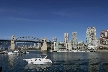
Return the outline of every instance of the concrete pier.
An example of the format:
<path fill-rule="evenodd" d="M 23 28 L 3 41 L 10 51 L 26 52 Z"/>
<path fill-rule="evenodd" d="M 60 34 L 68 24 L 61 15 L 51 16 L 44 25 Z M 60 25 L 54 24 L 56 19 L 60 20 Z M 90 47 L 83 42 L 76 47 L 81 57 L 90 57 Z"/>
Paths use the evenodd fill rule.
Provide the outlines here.
<path fill-rule="evenodd" d="M 13 34 L 11 38 L 11 44 L 10 49 L 12 52 L 15 48 L 15 36 Z"/>
<path fill-rule="evenodd" d="M 41 51 L 47 51 L 47 45 L 46 38 L 41 39 L 43 40 L 43 44 L 41 48 Z"/>

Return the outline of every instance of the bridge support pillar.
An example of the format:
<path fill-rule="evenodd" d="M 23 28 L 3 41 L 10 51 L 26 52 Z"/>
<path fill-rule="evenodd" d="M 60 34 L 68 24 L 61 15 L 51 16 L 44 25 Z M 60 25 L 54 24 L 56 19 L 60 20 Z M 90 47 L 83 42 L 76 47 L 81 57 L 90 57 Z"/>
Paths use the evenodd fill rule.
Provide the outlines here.
<path fill-rule="evenodd" d="M 36 48 L 37 44 L 35 42 L 34 44 L 34 48 Z"/>
<path fill-rule="evenodd" d="M 56 50 L 56 42 L 54 42 L 54 50 Z"/>
<path fill-rule="evenodd" d="M 41 43 L 37 43 L 37 48 L 39 49 L 41 47 Z"/>
<path fill-rule="evenodd" d="M 43 43 L 43 44 L 41 48 L 41 51 L 46 51 L 47 49 L 47 45 L 46 38 L 44 38 L 42 39 Z"/>
<path fill-rule="evenodd" d="M 13 34 L 11 38 L 11 44 L 10 49 L 12 52 L 15 48 L 15 36 Z"/>

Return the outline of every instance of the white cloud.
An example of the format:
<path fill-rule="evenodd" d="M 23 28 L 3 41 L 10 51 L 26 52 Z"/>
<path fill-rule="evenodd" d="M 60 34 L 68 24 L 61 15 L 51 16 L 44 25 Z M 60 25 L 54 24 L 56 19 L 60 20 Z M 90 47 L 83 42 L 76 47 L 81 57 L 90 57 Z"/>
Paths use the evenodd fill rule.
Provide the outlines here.
<path fill-rule="evenodd" d="M 18 20 L 29 21 L 43 21 L 41 20 L 36 20 L 23 18 L 9 18 L 11 19 Z"/>
<path fill-rule="evenodd" d="M 51 22 L 60 24 L 64 24 L 62 22 L 51 20 L 39 20 L 37 19 L 38 20 L 34 19 L 20 18 L 13 18 L 15 17 L 11 18 L 13 17 L 7 19 L 17 20 L 28 21 L 41 22 L 48 22 L 52 23 Z"/>

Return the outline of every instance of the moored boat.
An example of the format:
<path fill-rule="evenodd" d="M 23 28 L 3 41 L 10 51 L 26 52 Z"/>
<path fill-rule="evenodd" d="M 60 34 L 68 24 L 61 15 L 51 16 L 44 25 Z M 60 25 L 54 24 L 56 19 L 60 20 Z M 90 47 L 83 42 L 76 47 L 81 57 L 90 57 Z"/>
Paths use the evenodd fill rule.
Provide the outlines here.
<path fill-rule="evenodd" d="M 49 59 L 47 59 L 47 55 L 41 55 L 40 58 L 36 58 L 26 59 L 22 59 L 24 60 L 28 62 L 28 63 L 37 64 L 51 64 L 53 62 Z"/>
<path fill-rule="evenodd" d="M 12 52 L 8 52 L 8 55 L 14 55 L 16 53 Z"/>

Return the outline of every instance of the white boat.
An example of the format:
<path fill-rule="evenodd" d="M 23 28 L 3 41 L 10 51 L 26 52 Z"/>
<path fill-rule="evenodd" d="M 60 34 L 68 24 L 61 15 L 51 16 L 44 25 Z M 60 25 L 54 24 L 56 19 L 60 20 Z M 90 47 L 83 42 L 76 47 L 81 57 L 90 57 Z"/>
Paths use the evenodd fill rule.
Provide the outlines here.
<path fill-rule="evenodd" d="M 28 51 L 24 51 L 23 54 L 29 54 L 29 52 Z"/>
<path fill-rule="evenodd" d="M 47 55 L 41 55 L 40 58 L 36 58 L 26 59 L 22 59 L 25 60 L 29 63 L 38 64 L 51 64 L 53 62 L 49 59 L 45 59 L 47 58 Z"/>
<path fill-rule="evenodd" d="M 18 53 L 20 51 L 15 50 L 14 53 Z"/>
<path fill-rule="evenodd" d="M 26 52 L 26 54 L 29 54 L 29 52 Z"/>
<path fill-rule="evenodd" d="M 29 63 L 27 64 L 32 63 L 36 60 L 34 59 L 38 59 L 36 58 L 32 58 L 30 59 L 22 59 L 28 62 Z"/>
<path fill-rule="evenodd" d="M 6 51 L 2 51 L 5 53 L 3 54 L 7 54 L 9 52 Z"/>
<path fill-rule="evenodd" d="M 56 52 L 68 52 L 68 51 L 64 49 L 65 50 L 60 49 Z"/>
<path fill-rule="evenodd" d="M 14 51 L 13 52 L 13 53 L 18 54 L 20 53 L 18 52 L 20 51 L 16 50 Z"/>
<path fill-rule="evenodd" d="M 16 54 L 12 52 L 8 52 L 8 55 L 13 55 Z"/>

